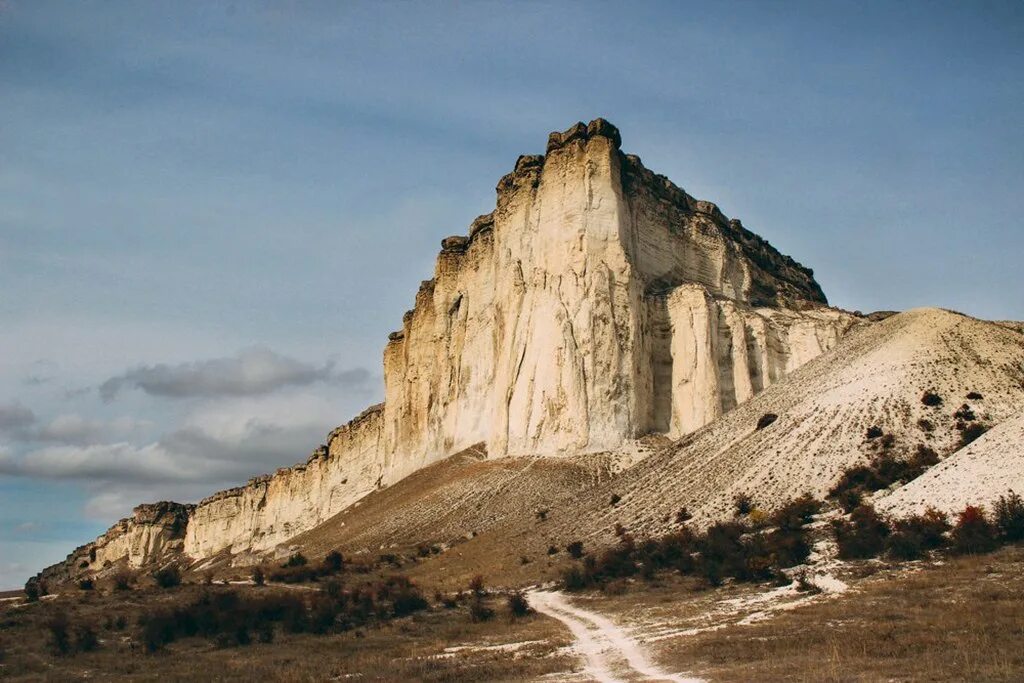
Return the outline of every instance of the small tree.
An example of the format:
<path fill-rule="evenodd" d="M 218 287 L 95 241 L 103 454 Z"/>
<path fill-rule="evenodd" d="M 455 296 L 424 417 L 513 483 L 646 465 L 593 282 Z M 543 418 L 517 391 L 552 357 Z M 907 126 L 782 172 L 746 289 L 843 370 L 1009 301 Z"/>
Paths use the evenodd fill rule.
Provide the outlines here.
<path fill-rule="evenodd" d="M 266 579 L 265 574 L 261 566 L 257 566 L 253 568 L 251 576 L 254 585 L 259 586 L 264 586 Z"/>
<path fill-rule="evenodd" d="M 40 596 L 40 588 L 38 580 L 34 578 L 27 580 L 24 589 L 25 594 L 28 602 L 35 602 L 39 600 Z"/>

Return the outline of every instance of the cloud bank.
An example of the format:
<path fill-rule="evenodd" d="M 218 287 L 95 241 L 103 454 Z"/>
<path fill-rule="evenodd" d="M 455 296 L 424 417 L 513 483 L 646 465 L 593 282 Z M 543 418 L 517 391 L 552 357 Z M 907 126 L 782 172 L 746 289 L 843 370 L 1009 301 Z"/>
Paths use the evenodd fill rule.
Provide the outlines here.
<path fill-rule="evenodd" d="M 318 382 L 331 382 L 347 385 L 358 385 L 367 381 L 370 375 L 368 371 L 360 368 L 337 372 L 332 361 L 319 367 L 281 355 L 265 347 L 255 347 L 243 350 L 234 356 L 173 365 L 160 364 L 135 368 L 105 381 L 99 387 L 100 396 L 106 402 L 113 401 L 123 389 L 134 388 L 153 396 L 171 398 L 208 397 L 236 397 L 264 395 L 286 387 L 305 386 Z"/>

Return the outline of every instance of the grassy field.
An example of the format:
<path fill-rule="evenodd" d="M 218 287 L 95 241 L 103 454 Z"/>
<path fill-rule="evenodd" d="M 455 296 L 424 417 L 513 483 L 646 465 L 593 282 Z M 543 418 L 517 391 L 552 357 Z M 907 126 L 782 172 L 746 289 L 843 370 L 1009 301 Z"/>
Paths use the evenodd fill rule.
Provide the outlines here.
<path fill-rule="evenodd" d="M 626 627 L 665 671 L 687 671 L 713 682 L 778 681 L 864 682 L 869 681 L 1024 681 L 1024 549 L 1017 545 L 989 554 L 897 565 L 876 561 L 853 562 L 833 567 L 835 576 L 847 585 L 845 592 L 819 594 L 782 587 L 730 583 L 712 590 L 698 578 L 662 575 L 652 582 L 620 582 L 613 591 L 572 594 L 571 600 Z M 126 592 L 72 590 L 31 604 L 0 603 L 0 678 L 15 680 L 256 680 L 287 681 L 340 680 L 471 681 L 558 680 L 580 670 L 580 661 L 568 648 L 572 636 L 559 622 L 537 615 L 514 620 L 501 595 L 486 599 L 497 615 L 489 621 L 473 622 L 467 601 L 450 610 L 431 598 L 431 607 L 409 616 L 344 632 L 321 635 L 291 633 L 277 626 L 272 642 L 229 646 L 199 637 L 176 640 L 157 653 L 145 652 L 138 617 L 163 607 L 188 604 L 206 591 L 234 591 L 243 596 L 309 595 L 324 588 L 322 583 L 291 586 L 217 586 L 185 585 L 168 590 L 147 586 Z M 74 624 L 91 624 L 99 638 L 97 651 L 61 656 L 54 654 L 48 622 L 61 612 Z"/>
<path fill-rule="evenodd" d="M 744 612 L 706 619 L 727 600 L 747 604 L 747 616 L 760 610 L 750 587 L 732 586 L 702 592 L 694 579 L 672 579 L 655 586 L 631 586 L 623 595 L 587 595 L 586 607 L 607 613 L 621 622 L 638 624 L 637 616 L 642 614 L 646 625 L 638 628 L 657 640 L 659 632 L 652 624 L 676 624 L 685 632 L 649 643 L 666 669 L 693 671 L 710 681 L 728 683 L 752 681 L 816 681 L 833 683 L 889 681 L 1024 681 L 1024 547 L 1009 547 L 992 554 L 954 558 L 899 567 L 876 562 L 852 563 L 847 569 L 848 591 L 838 595 L 793 595 L 785 605 L 759 621 L 741 626 Z"/>
<path fill-rule="evenodd" d="M 250 595 L 303 590 L 299 588 L 235 586 L 223 587 L 182 586 L 174 589 L 141 589 L 125 593 L 76 592 L 20 607 L 0 606 L 0 678 L 15 680 L 218 680 L 317 681 L 335 679 L 434 681 L 525 680 L 572 668 L 572 658 L 558 652 L 570 639 L 558 624 L 536 615 L 513 620 L 499 595 L 488 600 L 497 614 L 489 622 L 472 622 L 467 608 L 446 609 L 439 606 L 381 625 L 325 635 L 289 634 L 277 628 L 273 642 L 225 647 L 199 637 L 177 640 L 156 653 L 145 652 L 139 633 L 138 618 L 143 613 L 193 600 L 204 590 L 231 590 Z M 47 624 L 58 612 L 68 615 L 71 624 L 91 624 L 100 638 L 97 651 L 58 656 L 54 653 Z"/>

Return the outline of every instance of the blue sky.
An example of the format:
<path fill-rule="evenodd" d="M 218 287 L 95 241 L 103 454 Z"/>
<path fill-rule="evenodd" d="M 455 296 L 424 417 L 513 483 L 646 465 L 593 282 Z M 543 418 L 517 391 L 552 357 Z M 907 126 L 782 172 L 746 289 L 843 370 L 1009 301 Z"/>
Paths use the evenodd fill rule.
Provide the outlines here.
<path fill-rule="evenodd" d="M 103 530 L 142 500 L 190 499 L 307 456 L 330 429 L 381 397 L 380 351 L 432 265 L 441 237 L 463 233 L 474 216 L 491 210 L 497 181 L 521 154 L 542 152 L 547 132 L 602 115 L 620 126 L 625 149 L 813 268 L 833 304 L 863 311 L 941 305 L 985 318 L 1023 319 L 1024 188 L 1024 11 L 1018 2 L 943 3 L 560 3 L 68 2 L 2 0 L 0 18 L 0 588 L 14 585 Z"/>

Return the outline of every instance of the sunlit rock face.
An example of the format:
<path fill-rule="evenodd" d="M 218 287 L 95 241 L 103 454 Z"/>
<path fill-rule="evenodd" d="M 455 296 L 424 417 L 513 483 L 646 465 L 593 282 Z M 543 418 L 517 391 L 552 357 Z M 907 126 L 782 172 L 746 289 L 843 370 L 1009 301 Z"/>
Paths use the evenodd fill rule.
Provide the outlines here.
<path fill-rule="evenodd" d="M 391 334 L 384 352 L 385 401 L 334 432 L 306 463 L 204 499 L 191 513 L 183 551 L 194 560 L 217 554 L 267 550 L 317 525 L 374 490 L 474 444 L 485 444 L 489 456 L 574 454 L 612 451 L 643 435 L 659 432 L 675 438 L 696 430 L 828 348 L 861 318 L 829 307 L 811 271 L 779 252 L 708 202 L 697 200 L 621 151 L 619 132 L 601 119 L 550 136 L 544 156 L 523 156 L 498 184 L 495 210 L 474 220 L 467 234 L 444 239 L 432 279 L 423 282 L 399 330 Z"/>
<path fill-rule="evenodd" d="M 135 508 L 131 517 L 120 520 L 96 540 L 80 547 L 70 554 L 64 562 L 52 566 L 43 571 L 41 576 L 45 580 L 61 582 L 82 574 L 113 572 L 127 568 L 136 569 L 152 564 L 178 559 L 182 554 L 186 529 L 195 506 L 168 502 L 140 505 Z"/>

